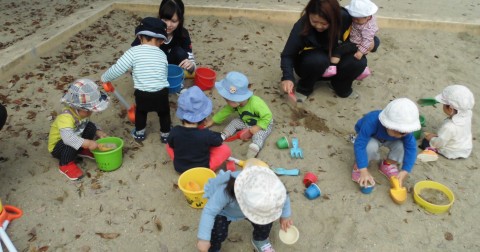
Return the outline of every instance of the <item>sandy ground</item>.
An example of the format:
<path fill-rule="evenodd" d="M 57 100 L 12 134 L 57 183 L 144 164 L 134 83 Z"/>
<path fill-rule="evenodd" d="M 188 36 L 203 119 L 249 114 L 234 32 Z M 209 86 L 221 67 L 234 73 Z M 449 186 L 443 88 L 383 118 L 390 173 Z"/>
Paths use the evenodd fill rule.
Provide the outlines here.
<path fill-rule="evenodd" d="M 319 85 L 306 104 L 305 111 L 292 110 L 278 89 L 280 76 L 279 57 L 292 25 L 277 25 L 240 18 L 224 18 L 187 16 L 186 24 L 191 33 L 197 63 L 214 68 L 220 80 L 231 70 L 243 71 L 250 78 L 255 93 L 266 100 L 273 112 L 277 126 L 258 157 L 274 167 L 297 168 L 303 173 L 297 177 L 281 177 L 292 198 L 293 219 L 301 234 L 300 241 L 293 246 L 284 245 L 278 238 L 278 222 L 274 226 L 270 237 L 277 251 L 383 251 L 387 250 L 402 251 L 478 251 L 478 221 L 476 209 L 480 202 L 477 187 L 480 177 L 477 163 L 480 155 L 475 151 L 469 159 L 452 161 L 443 158 L 431 163 L 417 163 L 406 184 L 410 192 L 404 205 L 395 205 L 389 197 L 389 183 L 376 169 L 376 163 L 369 166 L 378 184 L 371 195 L 363 195 L 349 178 L 353 160 L 353 146 L 347 139 L 357 119 L 369 111 L 382 108 L 393 98 L 407 97 L 413 100 L 438 94 L 447 84 L 462 83 L 471 88 L 478 102 L 480 92 L 478 67 L 480 59 L 479 35 L 423 30 L 381 29 L 378 35 L 382 41 L 379 51 L 368 56 L 372 76 L 354 84 L 354 90 L 361 95 L 357 100 L 337 98 L 326 85 Z M 159 125 L 154 113 L 149 116 L 147 140 L 141 145 L 134 142 L 128 133 L 133 126 L 125 117 L 121 104 L 115 99 L 107 110 L 91 117 L 111 135 L 123 138 L 125 142 L 123 165 L 119 170 L 109 173 L 99 172 L 94 161 L 86 160 L 79 163 L 88 176 L 77 182 L 70 182 L 57 171 L 57 161 L 47 153 L 47 138 L 51 120 L 61 108 L 59 100 L 64 89 L 74 78 L 83 77 L 99 80 L 100 76 L 129 46 L 137 19 L 148 14 L 114 11 L 31 64 L 20 67 L 12 74 L 0 76 L 0 100 L 7 108 L 10 116 L 0 135 L 2 161 L 0 165 L 0 197 L 3 203 L 18 206 L 24 210 L 24 216 L 10 225 L 7 232 L 19 251 L 194 251 L 198 221 L 201 211 L 189 208 L 176 184 L 178 178 L 159 138 Z M 28 7 L 25 2 L 1 1 L 0 22 L 3 26 L 0 36 L 0 52 L 11 49 L 17 42 L 51 33 L 67 17 L 96 8 L 107 1 L 38 1 Z M 379 14 L 384 17 L 400 17 L 478 23 L 479 4 L 472 1 L 460 5 L 447 1 L 410 2 L 378 0 Z M 437 181 L 451 188 L 457 198 L 449 213 L 438 215 L 429 214 L 413 202 L 411 191 L 414 183 L 427 179 Z M 194 1 L 190 4 L 201 5 L 300 10 L 305 1 L 268 0 L 258 4 L 253 1 Z M 224 251 L 250 251 L 251 226 L 246 222 L 231 224 L 230 235 L 224 245 Z M 310 201 L 303 196 L 302 175 L 309 170 L 318 175 L 323 197 Z M 275 141 L 283 135 L 299 138 L 305 159 L 292 159 L 287 150 L 276 149 Z M 444 117 L 440 107 L 421 107 L 420 111 L 426 118 L 426 131 L 436 131 Z M 133 101 L 133 89 L 130 77 L 126 74 L 113 83 L 129 101 Z M 236 157 L 244 158 L 247 147 L 247 143 L 233 142 L 231 146 Z M 216 111 L 225 104 L 216 91 L 208 91 Z M 474 108 L 474 149 L 479 145 L 477 121 L 480 112 Z M 173 112 L 177 97 L 172 94 L 172 118 L 179 123 Z M 221 130 L 222 124 L 212 129 Z"/>

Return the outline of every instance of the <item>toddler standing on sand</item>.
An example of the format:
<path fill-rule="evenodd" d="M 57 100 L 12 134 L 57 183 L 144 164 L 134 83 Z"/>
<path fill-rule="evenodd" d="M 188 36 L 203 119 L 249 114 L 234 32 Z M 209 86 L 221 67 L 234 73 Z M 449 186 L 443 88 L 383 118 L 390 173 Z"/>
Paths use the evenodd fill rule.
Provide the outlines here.
<path fill-rule="evenodd" d="M 136 106 L 135 117 L 135 127 L 130 133 L 136 141 L 143 141 L 146 137 L 146 125 L 148 112 L 157 112 L 160 122 L 161 142 L 166 143 L 168 135 L 170 131 L 171 125 L 168 83 L 167 79 L 168 73 L 168 64 L 166 56 L 159 47 L 166 39 L 166 25 L 161 19 L 149 17 L 143 19 L 140 25 L 136 27 L 135 33 L 140 41 L 141 45 L 133 47 L 126 51 L 113 66 L 108 69 L 101 77 L 102 82 L 109 82 L 119 77 L 131 68 L 135 91 L 134 93 Z"/>
<path fill-rule="evenodd" d="M 94 157 L 91 151 L 97 148 L 98 144 L 93 140 L 96 136 L 100 138 L 106 137 L 108 135 L 100 130 L 97 125 L 89 121 L 92 112 L 100 112 L 107 108 L 109 101 L 109 97 L 104 93 L 98 90 L 98 86 L 91 80 L 87 79 L 78 79 L 70 85 L 66 94 L 62 97 L 61 102 L 66 105 L 61 114 L 57 116 L 51 126 L 48 141 L 48 150 L 55 158 L 59 159 L 59 171 L 72 180 L 80 179 L 83 175 L 83 171 L 75 164 L 74 160 L 77 155 L 83 157 L 93 159 Z"/>
<path fill-rule="evenodd" d="M 380 163 L 380 172 L 388 178 L 392 176 L 397 176 L 401 186 L 403 181 L 412 170 L 416 159 L 416 141 L 412 133 L 421 128 L 418 109 L 414 102 L 406 98 L 400 98 L 392 101 L 382 110 L 376 110 L 368 113 L 356 123 L 355 128 L 357 135 L 354 145 L 355 162 L 352 173 L 352 180 L 358 183 L 362 186 L 368 186 L 368 183 L 374 185 L 374 180 L 367 168 L 370 160 L 380 160 L 379 147 L 384 146 L 390 149 L 387 158 Z M 398 172 L 398 165 L 402 162 L 402 171 Z"/>
<path fill-rule="evenodd" d="M 473 93 L 466 87 L 462 85 L 452 85 L 446 87 L 441 93 L 434 98 L 443 105 L 443 112 L 448 116 L 444 121 L 437 134 L 425 132 L 425 137 L 422 142 L 421 148 L 437 152 L 449 159 L 464 158 L 468 158 L 472 151 L 472 133 L 471 129 L 472 121 L 472 110 L 475 102 Z M 437 159 L 437 155 L 426 151 L 419 154 L 418 158 L 424 161 L 432 161 Z"/>

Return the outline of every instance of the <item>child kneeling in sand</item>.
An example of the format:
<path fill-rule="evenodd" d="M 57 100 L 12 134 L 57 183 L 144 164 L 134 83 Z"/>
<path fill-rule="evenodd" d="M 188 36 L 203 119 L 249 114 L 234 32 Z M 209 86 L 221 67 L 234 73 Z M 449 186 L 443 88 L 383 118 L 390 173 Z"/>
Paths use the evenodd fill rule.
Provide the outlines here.
<path fill-rule="evenodd" d="M 472 110 L 475 102 L 473 93 L 466 87 L 462 85 L 452 85 L 446 87 L 441 93 L 434 98 L 443 105 L 443 112 L 448 116 L 444 121 L 437 134 L 425 132 L 425 137 L 420 148 L 425 149 L 439 153 L 449 159 L 468 158 L 472 151 L 472 132 L 471 128 L 472 122 Z M 419 154 L 419 158 L 423 161 L 432 161 L 436 160 L 438 156 L 428 151 L 425 151 Z"/>
<path fill-rule="evenodd" d="M 209 120 L 204 124 L 208 127 L 215 123 L 220 124 L 233 113 L 238 113 L 239 117 L 232 120 L 225 128 L 222 133 L 223 140 L 235 134 L 238 130 L 248 129 L 253 137 L 247 153 L 247 158 L 252 158 L 256 157 L 263 146 L 267 137 L 271 134 L 273 127 L 273 116 L 268 106 L 260 97 L 253 95 L 253 92 L 248 88 L 249 82 L 247 78 L 244 74 L 237 72 L 229 72 L 223 80 L 216 82 L 215 86 L 220 95 L 224 98 L 227 104 L 221 110 L 214 114 L 212 120 Z"/>
<path fill-rule="evenodd" d="M 354 145 L 355 162 L 352 173 L 352 180 L 363 186 L 373 185 L 375 181 L 367 169 L 370 160 L 380 160 L 379 147 L 384 146 L 390 149 L 387 158 L 380 163 L 380 172 L 388 178 L 392 176 L 398 177 L 401 186 L 403 181 L 412 170 L 416 159 L 416 140 L 411 132 L 421 129 L 418 109 L 414 102 L 406 98 L 400 98 L 392 101 L 382 110 L 371 111 L 358 121 L 355 126 L 355 130 L 357 134 Z M 402 162 L 402 171 L 398 172 L 398 165 Z"/>
<path fill-rule="evenodd" d="M 203 92 L 198 86 L 192 86 L 183 92 L 178 99 L 178 107 L 176 113 L 177 117 L 182 120 L 182 125 L 175 126 L 171 131 L 167 139 L 167 152 L 174 162 L 174 167 L 177 172 L 182 173 L 191 168 L 198 167 L 208 167 L 215 171 L 231 154 L 230 148 L 224 143 L 220 133 L 211 131 L 208 129 L 199 129 L 198 126 L 203 124 L 204 120 L 212 113 L 212 102 Z"/>
<path fill-rule="evenodd" d="M 198 238 L 197 247 L 200 252 L 215 251 L 220 251 L 222 242 L 227 238 L 229 224 L 233 221 L 247 219 L 253 226 L 253 234 L 252 243 L 256 251 L 274 251 L 274 250 L 268 238 L 274 221 L 279 219 L 281 228 L 286 231 L 293 223 L 291 218 L 290 200 L 285 187 L 275 174 L 267 167 L 252 165 L 247 164 L 243 170 L 234 172 L 227 171 L 227 172 L 220 171 L 217 177 L 208 181 L 204 188 L 204 196 L 208 201 L 203 210 L 200 220 L 197 237 Z"/>
<path fill-rule="evenodd" d="M 67 104 L 61 114 L 57 116 L 50 128 L 48 143 L 48 150 L 55 158 L 59 159 L 59 171 L 65 175 L 71 180 L 77 180 L 83 176 L 82 170 L 76 165 L 74 161 L 77 155 L 83 157 L 95 159 L 91 151 L 97 148 L 98 144 L 93 140 L 96 136 L 100 138 L 108 136 L 93 123 L 88 120 L 92 113 L 102 111 L 107 108 L 109 101 L 109 97 L 104 93 L 98 90 L 98 86 L 91 80 L 87 79 L 78 79 L 70 85 L 66 94 L 62 97 L 61 102 Z"/>

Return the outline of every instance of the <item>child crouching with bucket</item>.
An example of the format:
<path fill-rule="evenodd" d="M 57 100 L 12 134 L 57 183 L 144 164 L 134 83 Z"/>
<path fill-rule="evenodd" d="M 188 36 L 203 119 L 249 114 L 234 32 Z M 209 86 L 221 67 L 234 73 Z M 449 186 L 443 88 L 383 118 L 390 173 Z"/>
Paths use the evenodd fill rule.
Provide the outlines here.
<path fill-rule="evenodd" d="M 90 79 L 78 79 L 71 84 L 66 93 L 61 100 L 66 106 L 53 122 L 50 129 L 48 143 L 48 150 L 55 158 L 59 159 L 59 171 L 71 180 L 75 180 L 80 179 L 83 175 L 83 171 L 76 165 L 74 161 L 77 155 L 86 158 L 95 159 L 91 151 L 98 148 L 97 142 L 93 140 L 96 137 L 102 138 L 107 137 L 106 133 L 99 129 L 97 125 L 90 121 L 89 118 L 93 112 L 99 112 L 104 110 L 108 107 L 109 101 L 109 97 L 104 93 L 98 90 L 98 86 Z"/>
<path fill-rule="evenodd" d="M 205 193 L 204 196 L 208 201 L 202 212 L 197 235 L 197 249 L 202 252 L 213 251 L 220 251 L 222 242 L 227 238 L 229 224 L 233 221 L 237 221 L 246 219 L 253 225 L 253 236 L 251 241 L 256 251 L 274 251 L 272 244 L 270 243 L 269 236 L 274 221 L 279 219 L 281 229 L 285 231 L 293 224 L 291 217 L 290 199 L 284 185 L 278 178 L 271 169 L 265 167 L 253 165 L 247 165 L 242 171 L 230 172 L 220 171 L 216 178 L 209 180 L 204 189 Z"/>
<path fill-rule="evenodd" d="M 212 112 L 212 102 L 203 92 L 198 86 L 192 86 L 182 93 L 178 99 L 178 107 L 176 113 L 177 117 L 182 120 L 182 125 L 175 126 L 171 131 L 167 139 L 167 152 L 173 160 L 175 170 L 179 173 L 183 173 L 189 169 L 196 167 L 204 167 L 209 168 L 214 171 L 231 155 L 231 150 L 223 141 L 221 134 L 207 129 L 200 129 L 199 127 Z"/>

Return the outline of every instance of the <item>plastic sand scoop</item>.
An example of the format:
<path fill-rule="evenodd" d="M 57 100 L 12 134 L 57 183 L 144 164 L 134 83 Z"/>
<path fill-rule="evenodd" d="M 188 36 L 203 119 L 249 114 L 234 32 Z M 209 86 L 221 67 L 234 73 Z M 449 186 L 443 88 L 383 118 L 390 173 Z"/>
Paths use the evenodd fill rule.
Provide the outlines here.
<path fill-rule="evenodd" d="M 128 117 L 130 121 L 130 122 L 135 123 L 135 111 L 136 107 L 135 104 L 130 105 L 116 89 L 115 91 L 115 89 L 111 83 L 112 82 L 106 82 L 102 84 L 103 87 L 106 92 L 111 93 L 113 92 L 114 94 L 117 98 L 127 110 L 128 112 Z"/>
<path fill-rule="evenodd" d="M 435 98 L 420 98 L 422 99 L 418 99 L 417 102 L 420 106 L 432 106 L 439 103 Z"/>
<path fill-rule="evenodd" d="M 407 191 L 405 187 L 400 187 L 399 181 L 397 177 L 396 176 L 392 176 L 390 179 L 391 187 L 390 191 L 390 195 L 393 201 L 397 204 L 401 204 L 405 203 L 407 196 Z"/>
<path fill-rule="evenodd" d="M 230 142 L 234 141 L 238 139 L 240 139 L 244 141 L 251 139 L 253 135 L 250 131 L 249 128 L 245 128 L 245 129 L 239 131 L 233 135 L 224 140 L 226 142 Z"/>

